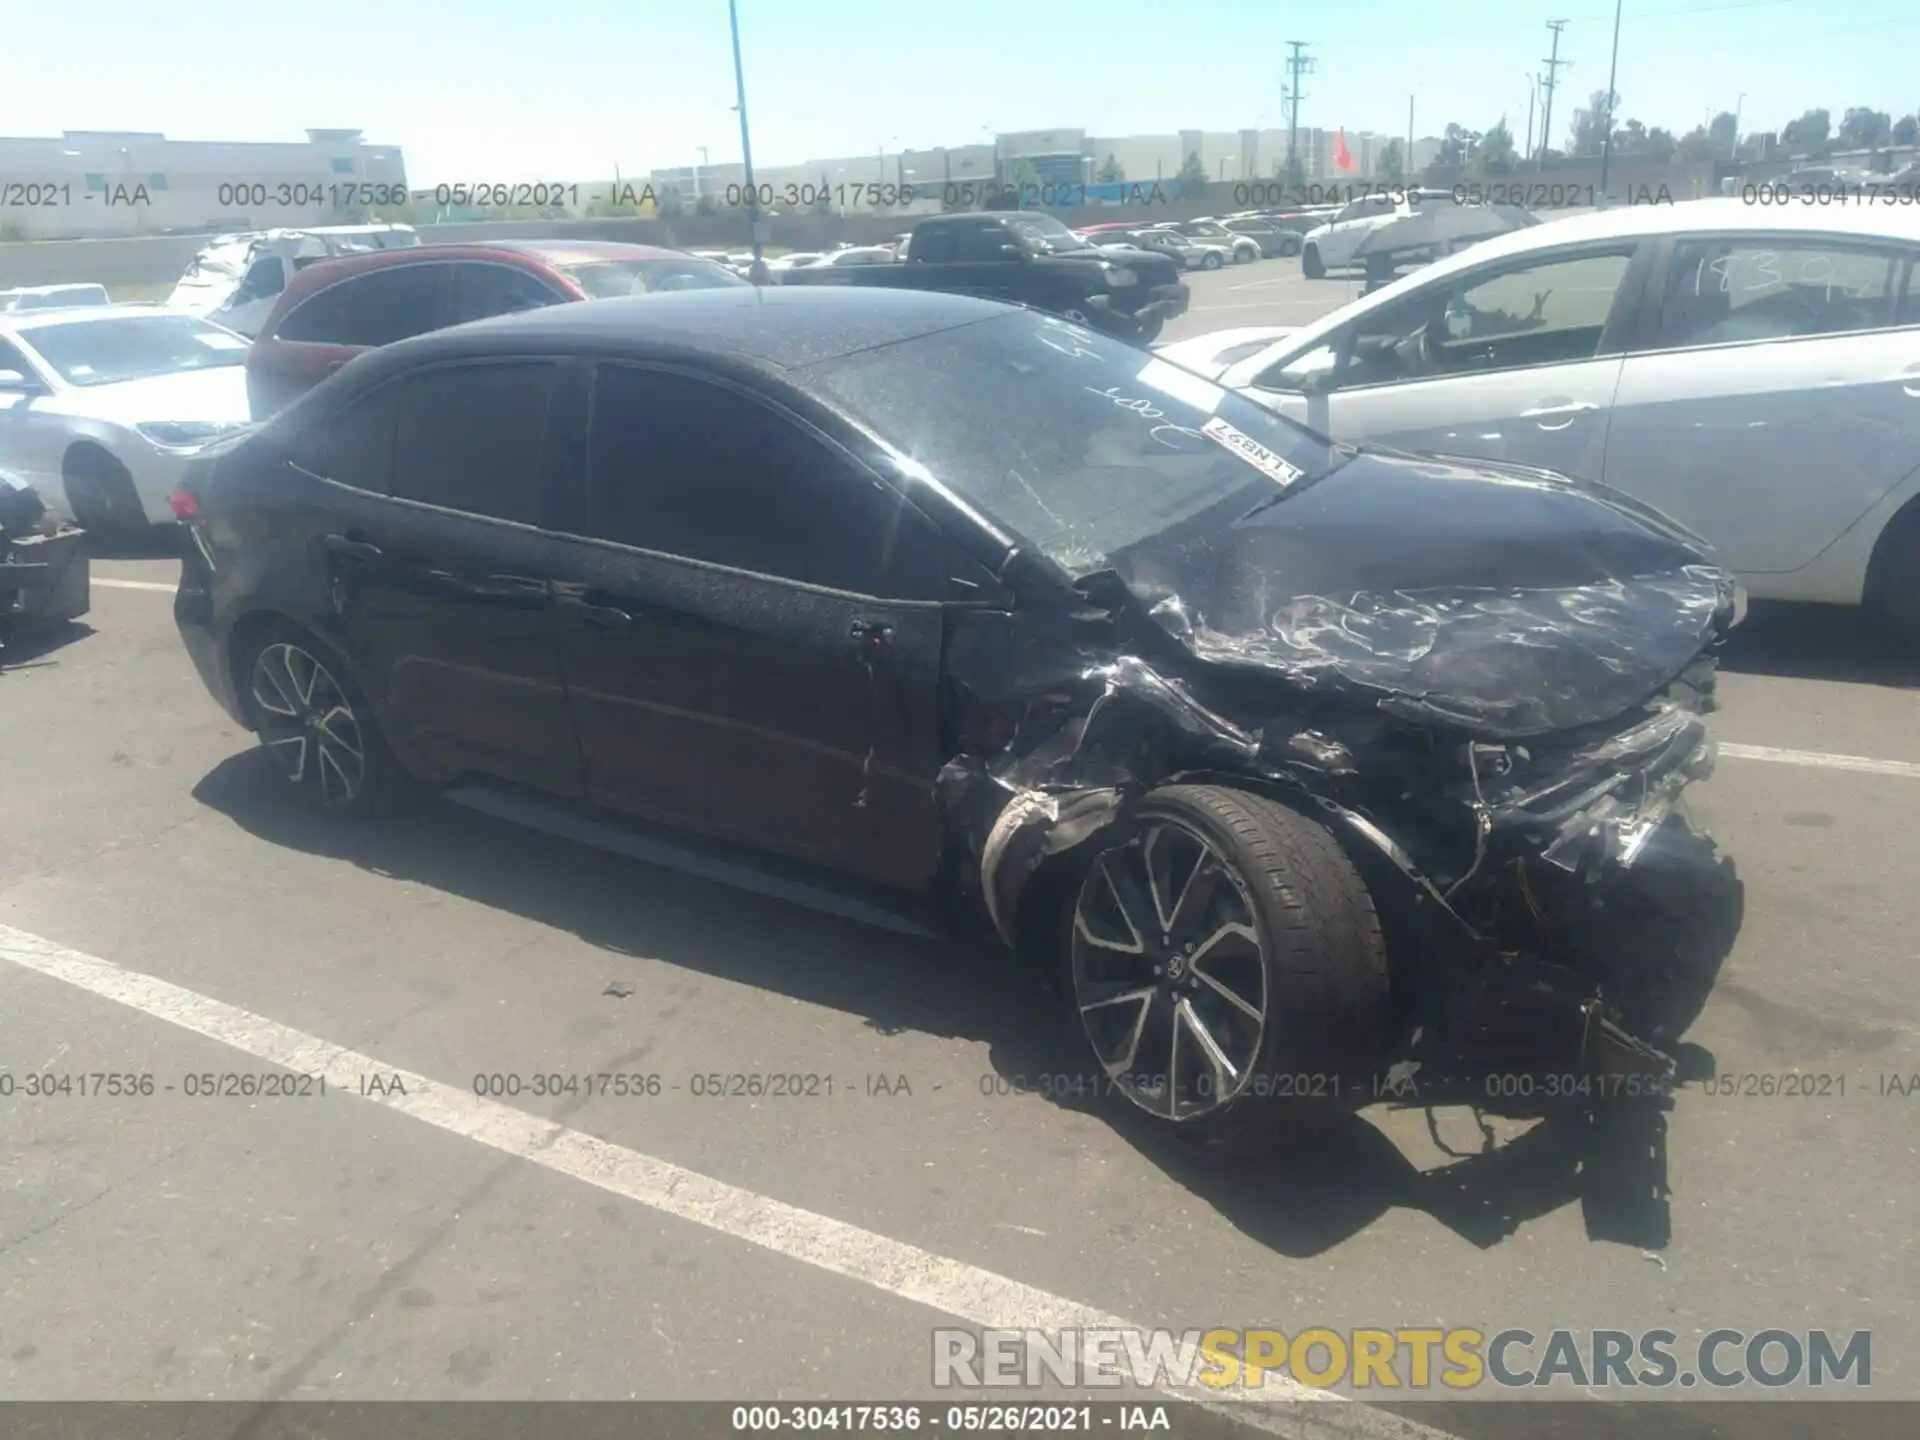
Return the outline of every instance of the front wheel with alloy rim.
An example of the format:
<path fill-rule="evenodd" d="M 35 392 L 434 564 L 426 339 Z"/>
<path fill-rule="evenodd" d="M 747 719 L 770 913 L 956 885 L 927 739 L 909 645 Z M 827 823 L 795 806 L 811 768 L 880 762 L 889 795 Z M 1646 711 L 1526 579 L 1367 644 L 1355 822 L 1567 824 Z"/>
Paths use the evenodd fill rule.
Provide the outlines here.
<path fill-rule="evenodd" d="M 1222 258 L 1217 251 L 1210 251 L 1205 256 L 1202 263 L 1204 269 L 1215 270 L 1222 268 L 1223 262 Z"/>
<path fill-rule="evenodd" d="M 1181 785 L 1147 796 L 1127 831 L 1091 859 L 1074 895 L 1068 943 L 1069 990 L 1079 1032 L 1110 1091 L 1124 1097 L 1159 1130 L 1213 1153 L 1244 1154 L 1323 1130 L 1359 1106 L 1383 1045 L 1388 971 L 1380 923 L 1358 870 L 1325 826 L 1265 797 L 1220 786 Z"/>
<path fill-rule="evenodd" d="M 247 706 L 263 750 L 298 795 L 317 808 L 334 813 L 356 815 L 376 812 L 396 796 L 400 774 L 363 696 L 323 645 L 289 626 L 270 630 L 254 645 L 242 671 Z"/>

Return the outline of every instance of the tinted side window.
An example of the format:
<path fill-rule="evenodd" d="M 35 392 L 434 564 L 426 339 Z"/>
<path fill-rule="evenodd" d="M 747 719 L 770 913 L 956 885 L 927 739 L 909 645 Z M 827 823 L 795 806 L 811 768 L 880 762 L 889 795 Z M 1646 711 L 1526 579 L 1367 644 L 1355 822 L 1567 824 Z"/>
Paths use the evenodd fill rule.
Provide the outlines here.
<path fill-rule="evenodd" d="M 527 271 L 507 264 L 467 263 L 454 267 L 454 304 L 451 324 L 538 308 L 561 302 L 564 298 L 552 287 Z"/>
<path fill-rule="evenodd" d="M 1903 325 L 1920 324 L 1920 257 L 1908 257 L 1907 282 L 1899 316 L 1899 323 Z"/>
<path fill-rule="evenodd" d="M 947 225 L 916 232 L 912 245 L 912 256 L 917 262 L 945 262 L 955 260 L 958 256 L 958 227 Z"/>
<path fill-rule="evenodd" d="M 280 294 L 285 289 L 285 267 L 280 256 L 270 256 L 255 260 L 237 288 L 230 303 L 237 305 Z"/>
<path fill-rule="evenodd" d="M 1682 240 L 1674 249 L 1655 348 L 1833 335 L 1881 328 L 1892 323 L 1894 277 L 1898 259 L 1888 251 L 1814 239 L 1750 240 L 1727 237 Z"/>
<path fill-rule="evenodd" d="M 0 370 L 16 370 L 30 382 L 35 381 L 36 373 L 19 351 L 8 342 L 0 339 Z"/>
<path fill-rule="evenodd" d="M 385 345 L 437 328 L 440 323 L 439 291 L 446 267 L 434 264 L 404 264 L 352 277 L 323 289 L 295 306 L 277 327 L 277 338 L 287 341 L 365 347 Z"/>
<path fill-rule="evenodd" d="M 294 444 L 294 460 L 303 468 L 337 482 L 378 494 L 387 494 L 391 483 L 397 408 L 394 387 L 389 386 L 360 397 L 335 414 L 318 418 Z"/>
<path fill-rule="evenodd" d="M 601 369 L 595 387 L 589 448 L 589 533 L 600 538 L 758 573 L 862 594 L 939 595 L 942 578 L 932 525 L 891 491 L 783 416 L 717 384 L 665 372 L 610 365 Z M 907 582 L 905 591 L 887 579 L 892 574 Z"/>
<path fill-rule="evenodd" d="M 964 261 L 1002 261 L 1009 258 L 1001 248 L 1004 244 L 1017 243 L 1015 237 L 996 223 L 984 223 L 960 227 L 957 258 Z"/>
<path fill-rule="evenodd" d="M 545 480 L 549 407 L 559 376 L 559 365 L 550 361 L 464 364 L 427 371 L 400 383 L 393 495 L 470 513 L 531 524 L 539 521 Z"/>

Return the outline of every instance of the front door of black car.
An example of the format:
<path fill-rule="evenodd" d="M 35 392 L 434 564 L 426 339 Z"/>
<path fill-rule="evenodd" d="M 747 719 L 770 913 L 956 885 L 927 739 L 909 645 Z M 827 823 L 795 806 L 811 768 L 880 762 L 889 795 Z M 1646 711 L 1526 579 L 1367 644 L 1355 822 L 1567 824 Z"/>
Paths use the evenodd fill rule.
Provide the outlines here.
<path fill-rule="evenodd" d="M 392 426 L 390 498 L 359 504 L 322 537 L 333 605 L 339 610 L 357 673 L 378 703 L 394 746 L 424 778 L 444 783 L 466 774 L 490 776 L 575 798 L 583 792 L 582 766 L 566 703 L 550 581 L 560 541 L 538 528 L 551 461 L 549 409 L 562 368 L 557 361 L 453 363 L 409 375 L 384 388 L 374 402 Z"/>
<path fill-rule="evenodd" d="M 936 702 L 942 634 L 939 539 L 930 522 L 827 441 L 762 401 L 706 378 L 629 365 L 604 365 L 598 371 L 591 402 L 578 544 L 558 599 L 569 693 L 593 799 L 613 808 L 908 888 L 927 883 L 937 858 L 932 785 L 940 764 Z"/>

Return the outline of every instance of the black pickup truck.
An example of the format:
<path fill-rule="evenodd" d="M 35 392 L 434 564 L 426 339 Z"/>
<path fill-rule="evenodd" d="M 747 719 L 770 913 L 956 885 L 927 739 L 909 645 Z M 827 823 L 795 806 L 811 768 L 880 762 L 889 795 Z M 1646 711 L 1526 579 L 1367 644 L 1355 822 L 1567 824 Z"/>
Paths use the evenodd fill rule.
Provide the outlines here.
<path fill-rule="evenodd" d="M 782 273 L 779 283 L 873 285 L 960 293 L 1033 306 L 1142 345 L 1156 339 L 1166 319 L 1185 313 L 1189 302 L 1188 288 L 1180 282 L 1178 261 L 1159 254 L 1091 244 L 1050 215 L 1026 211 L 981 211 L 928 217 L 917 224 L 907 243 L 907 258 L 894 264 L 796 268 Z"/>

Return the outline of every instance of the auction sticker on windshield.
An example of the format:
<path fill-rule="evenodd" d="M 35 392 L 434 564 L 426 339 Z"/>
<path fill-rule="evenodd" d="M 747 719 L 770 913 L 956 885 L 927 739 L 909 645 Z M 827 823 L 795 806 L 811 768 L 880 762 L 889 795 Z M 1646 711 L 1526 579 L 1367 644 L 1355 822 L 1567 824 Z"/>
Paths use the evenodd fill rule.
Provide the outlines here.
<path fill-rule="evenodd" d="M 1301 478 L 1305 473 L 1218 416 L 1207 421 L 1200 429 L 1203 434 L 1234 453 L 1284 488 L 1290 486 Z"/>
<path fill-rule="evenodd" d="M 248 343 L 243 337 L 215 332 L 213 333 L 197 333 L 194 337 L 199 343 L 208 348 L 226 350 L 245 349 Z"/>

